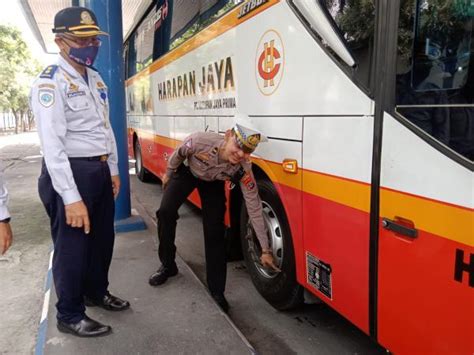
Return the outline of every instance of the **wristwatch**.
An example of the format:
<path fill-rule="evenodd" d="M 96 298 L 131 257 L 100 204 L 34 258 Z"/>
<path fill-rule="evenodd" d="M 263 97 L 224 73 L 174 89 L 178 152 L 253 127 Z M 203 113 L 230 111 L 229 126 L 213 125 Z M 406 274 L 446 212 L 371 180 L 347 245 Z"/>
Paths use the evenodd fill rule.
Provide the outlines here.
<path fill-rule="evenodd" d="M 262 254 L 271 254 L 269 255 L 273 254 L 271 249 L 262 249 Z"/>
<path fill-rule="evenodd" d="M 0 220 L 0 223 L 9 223 L 11 219 L 9 216 L 8 218 L 6 218 L 2 220 Z"/>

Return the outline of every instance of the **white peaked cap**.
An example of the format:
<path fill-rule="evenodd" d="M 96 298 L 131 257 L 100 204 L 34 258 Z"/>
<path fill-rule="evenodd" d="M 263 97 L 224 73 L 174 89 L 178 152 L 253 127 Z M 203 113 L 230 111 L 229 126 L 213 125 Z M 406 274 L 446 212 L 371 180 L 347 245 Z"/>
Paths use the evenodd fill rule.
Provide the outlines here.
<path fill-rule="evenodd" d="M 233 129 L 237 139 L 237 142 L 240 146 L 245 152 L 250 153 L 254 151 L 260 142 L 264 142 L 268 140 L 261 132 L 258 128 L 255 123 L 248 115 L 240 113 L 234 114 L 234 121 L 235 123 Z"/>

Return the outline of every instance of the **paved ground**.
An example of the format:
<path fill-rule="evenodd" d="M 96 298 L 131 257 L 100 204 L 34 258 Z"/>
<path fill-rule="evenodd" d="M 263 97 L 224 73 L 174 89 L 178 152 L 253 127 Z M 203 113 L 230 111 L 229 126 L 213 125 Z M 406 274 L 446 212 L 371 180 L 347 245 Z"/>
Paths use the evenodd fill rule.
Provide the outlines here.
<path fill-rule="evenodd" d="M 55 296 L 53 288 L 47 308 L 47 325 L 44 342 L 37 346 L 38 327 L 41 316 L 51 246 L 48 221 L 36 193 L 36 182 L 41 160 L 38 143 L 34 133 L 11 137 L 0 137 L 0 151 L 11 196 L 10 207 L 13 218 L 14 244 L 5 256 L 0 259 L 0 299 L 2 303 L 0 309 L 0 354 L 30 354 L 35 350 L 40 353 L 50 354 L 175 354 L 242 354 L 255 352 L 251 346 L 209 296 L 204 286 L 181 259 L 177 260 L 181 272 L 172 282 L 157 288 L 150 287 L 147 282 L 149 271 L 155 268 L 156 256 L 155 231 L 153 221 L 144 215 L 151 228 L 145 231 L 121 234 L 117 235 L 113 261 L 110 273 L 111 291 L 131 301 L 132 307 L 124 312 L 107 312 L 96 307 L 87 309 L 88 315 L 113 326 L 113 335 L 94 339 L 82 339 L 60 333 L 55 326 Z"/>
<path fill-rule="evenodd" d="M 49 226 L 46 222 L 46 215 L 38 197 L 36 180 L 39 174 L 39 148 L 36 133 L 29 133 L 16 136 L 0 136 L 0 154 L 9 188 L 13 194 L 10 200 L 10 211 L 12 215 L 12 226 L 14 234 L 14 244 L 5 256 L 0 258 L 0 354 L 28 354 L 34 348 L 43 301 L 44 285 L 50 247 Z"/>

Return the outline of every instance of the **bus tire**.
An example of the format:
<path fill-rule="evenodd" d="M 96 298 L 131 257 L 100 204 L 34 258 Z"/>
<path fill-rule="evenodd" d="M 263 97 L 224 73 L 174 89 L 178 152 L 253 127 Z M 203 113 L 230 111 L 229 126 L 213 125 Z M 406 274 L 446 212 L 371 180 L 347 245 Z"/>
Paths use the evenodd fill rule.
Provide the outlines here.
<path fill-rule="evenodd" d="M 151 175 L 149 171 L 143 166 L 143 161 L 141 147 L 139 143 L 138 138 L 135 142 L 134 148 L 135 162 L 135 168 L 136 174 L 139 180 L 143 182 L 147 182 L 151 181 Z"/>
<path fill-rule="evenodd" d="M 262 203 L 264 218 L 273 246 L 275 262 L 282 271 L 279 273 L 273 272 L 261 266 L 260 262 L 261 250 L 258 240 L 253 229 L 250 224 L 246 207 L 244 202 L 242 203 L 240 225 L 240 232 L 243 255 L 249 273 L 256 288 L 263 297 L 275 308 L 279 310 L 285 310 L 294 308 L 303 303 L 303 288 L 296 282 L 296 268 L 294 252 L 291 233 L 283 206 L 275 188 L 271 182 L 266 180 L 262 180 L 257 183 Z"/>

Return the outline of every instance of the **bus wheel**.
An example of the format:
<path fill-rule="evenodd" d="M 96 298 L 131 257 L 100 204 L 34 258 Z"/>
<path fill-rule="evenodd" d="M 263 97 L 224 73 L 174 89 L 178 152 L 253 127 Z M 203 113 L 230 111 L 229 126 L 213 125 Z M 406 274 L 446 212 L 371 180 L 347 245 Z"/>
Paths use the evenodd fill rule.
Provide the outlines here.
<path fill-rule="evenodd" d="M 136 174 L 139 180 L 143 182 L 147 182 L 151 180 L 151 178 L 150 174 L 147 170 L 143 165 L 143 161 L 142 156 L 141 147 L 137 139 L 134 146 L 135 164 L 135 168 Z"/>
<path fill-rule="evenodd" d="M 291 234 L 284 209 L 272 182 L 263 180 L 258 182 L 259 194 L 262 201 L 263 215 L 268 231 L 269 244 L 273 251 L 275 262 L 282 271 L 278 273 L 263 267 L 260 262 L 261 248 L 250 222 L 244 201 L 242 205 L 240 227 L 241 241 L 244 258 L 253 282 L 260 294 L 274 307 L 279 310 L 284 310 L 294 308 L 303 302 L 303 288 L 297 283 L 296 278 L 295 258 Z"/>

